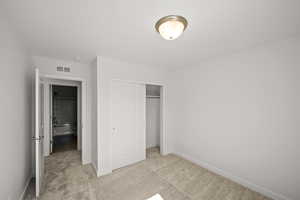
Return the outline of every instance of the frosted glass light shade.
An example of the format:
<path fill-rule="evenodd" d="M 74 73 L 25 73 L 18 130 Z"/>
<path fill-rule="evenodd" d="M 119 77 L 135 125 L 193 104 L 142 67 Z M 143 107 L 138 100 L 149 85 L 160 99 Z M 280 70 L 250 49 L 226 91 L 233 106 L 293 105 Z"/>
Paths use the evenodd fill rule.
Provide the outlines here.
<path fill-rule="evenodd" d="M 157 31 L 164 39 L 169 40 L 173 40 L 179 37 L 187 27 L 187 20 L 184 18 L 180 16 L 172 15 L 161 18 L 155 25 Z"/>

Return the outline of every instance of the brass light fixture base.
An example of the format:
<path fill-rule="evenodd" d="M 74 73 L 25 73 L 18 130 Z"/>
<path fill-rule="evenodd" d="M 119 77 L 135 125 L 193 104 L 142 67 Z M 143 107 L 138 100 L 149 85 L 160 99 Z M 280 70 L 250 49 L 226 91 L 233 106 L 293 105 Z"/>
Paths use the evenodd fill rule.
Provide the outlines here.
<path fill-rule="evenodd" d="M 170 15 L 163 17 L 157 21 L 156 25 L 155 23 L 155 28 L 158 33 L 159 33 L 159 29 L 160 25 L 168 21 L 177 21 L 181 22 L 184 26 L 184 30 L 186 29 L 188 24 L 187 20 L 183 17 L 178 15 Z"/>

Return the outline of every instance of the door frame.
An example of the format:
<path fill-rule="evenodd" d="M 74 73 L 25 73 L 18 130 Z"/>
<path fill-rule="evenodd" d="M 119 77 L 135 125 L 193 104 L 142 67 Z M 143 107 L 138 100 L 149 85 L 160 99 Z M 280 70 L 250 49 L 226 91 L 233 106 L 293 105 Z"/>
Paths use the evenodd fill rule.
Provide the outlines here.
<path fill-rule="evenodd" d="M 48 131 L 49 131 L 47 136 L 48 138 L 48 144 L 46 145 L 49 145 L 49 152 L 47 152 L 49 156 L 53 151 L 53 125 L 52 120 L 53 122 L 52 118 L 53 114 L 53 96 L 52 98 L 53 89 L 51 84 L 47 84 L 47 86 L 49 90 L 48 94 L 49 96 L 48 98 L 49 102 L 49 106 L 46 104 L 45 106 L 49 108 L 49 113 L 47 117 L 49 117 L 48 122 L 49 122 L 49 126 Z M 52 145 L 51 143 L 52 141 Z M 46 154 L 45 156 L 47 156 Z M 47 90 L 46 91 L 47 93 Z"/>
<path fill-rule="evenodd" d="M 166 108 L 165 93 L 166 87 L 165 89 L 165 84 L 152 82 L 144 81 L 137 81 L 118 79 L 111 79 L 110 83 L 113 81 L 120 81 L 130 83 L 147 85 L 151 85 L 160 86 L 160 154 L 162 155 L 166 155 L 168 154 L 167 147 L 166 126 L 165 109 Z M 145 117 L 145 134 L 146 132 L 146 115 Z M 111 153 L 113 148 L 112 144 L 112 140 L 111 143 Z M 145 108 L 146 106 L 146 100 L 145 101 Z M 112 127 L 110 125 L 110 131 Z M 146 136 L 145 138 L 145 144 L 146 142 Z M 112 163 L 112 159 L 111 157 L 111 161 Z M 146 148 L 145 151 L 146 153 Z M 146 99 L 146 95 L 145 98 Z"/>
<path fill-rule="evenodd" d="M 87 138 L 86 129 L 87 125 L 87 81 L 84 79 L 80 77 L 73 77 L 56 75 L 40 74 L 40 77 L 49 81 L 49 86 L 54 85 L 74 86 L 75 85 L 72 83 L 66 83 L 69 81 L 75 81 L 80 83 L 76 85 L 77 89 L 77 108 L 81 107 L 80 108 L 77 113 L 77 127 L 78 125 L 77 130 L 80 135 L 77 139 L 79 141 L 78 144 L 77 148 L 81 149 L 81 161 L 83 165 L 88 163 L 88 157 L 89 157 L 86 144 Z M 82 115 L 80 116 L 81 120 L 78 121 L 78 114 Z M 51 97 L 53 95 L 50 95 L 50 99 Z"/>

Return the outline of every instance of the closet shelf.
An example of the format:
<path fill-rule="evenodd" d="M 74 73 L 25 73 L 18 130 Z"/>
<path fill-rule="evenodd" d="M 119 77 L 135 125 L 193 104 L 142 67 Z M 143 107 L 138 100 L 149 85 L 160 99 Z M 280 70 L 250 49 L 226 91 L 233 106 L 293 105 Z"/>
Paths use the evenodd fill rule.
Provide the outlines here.
<path fill-rule="evenodd" d="M 146 98 L 160 98 L 160 96 L 146 96 Z"/>

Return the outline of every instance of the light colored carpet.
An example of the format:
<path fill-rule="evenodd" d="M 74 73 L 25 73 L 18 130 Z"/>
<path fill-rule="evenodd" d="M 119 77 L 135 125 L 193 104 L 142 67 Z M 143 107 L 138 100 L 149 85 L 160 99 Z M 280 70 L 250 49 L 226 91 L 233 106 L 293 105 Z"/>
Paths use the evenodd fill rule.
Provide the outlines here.
<path fill-rule="evenodd" d="M 146 200 L 154 195 L 158 194 L 165 200 L 267 200 L 267 198 L 227 179 L 213 173 L 173 154 L 165 156 L 160 155 L 157 148 L 147 149 L 147 158 L 146 160 L 133 165 L 116 170 L 111 174 L 97 178 L 91 165 L 80 165 L 80 154 L 76 151 L 63 152 L 54 154 L 46 159 L 46 181 L 44 191 L 39 199 L 44 200 Z M 26 199 L 32 199 L 32 194 L 27 194 Z M 31 188 L 28 193 L 33 192 Z"/>

